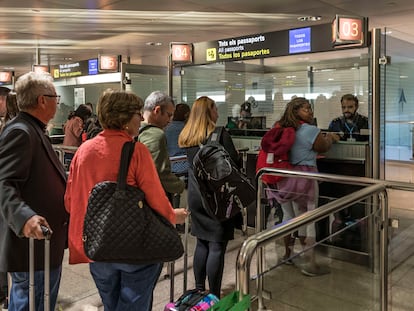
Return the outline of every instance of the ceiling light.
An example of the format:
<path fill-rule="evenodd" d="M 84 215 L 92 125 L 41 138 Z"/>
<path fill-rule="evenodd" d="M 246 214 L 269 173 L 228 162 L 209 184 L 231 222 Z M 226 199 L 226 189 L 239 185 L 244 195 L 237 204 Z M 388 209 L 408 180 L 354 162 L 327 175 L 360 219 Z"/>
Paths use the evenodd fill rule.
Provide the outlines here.
<path fill-rule="evenodd" d="M 149 46 L 160 46 L 163 44 L 160 42 L 147 42 L 146 45 Z"/>
<path fill-rule="evenodd" d="M 301 16 L 303 17 L 298 17 L 298 20 L 303 22 L 307 21 L 316 22 L 314 21 L 319 21 L 323 18 L 320 16 Z"/>

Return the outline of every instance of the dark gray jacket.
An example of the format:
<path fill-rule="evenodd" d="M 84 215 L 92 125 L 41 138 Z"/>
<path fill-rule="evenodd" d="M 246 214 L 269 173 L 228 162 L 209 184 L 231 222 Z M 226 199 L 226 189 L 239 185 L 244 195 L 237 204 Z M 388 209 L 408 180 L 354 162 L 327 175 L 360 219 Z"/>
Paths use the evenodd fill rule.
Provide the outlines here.
<path fill-rule="evenodd" d="M 66 184 L 66 177 L 65 172 L 54 151 L 49 139 L 44 133 L 43 124 L 27 113 L 21 112 L 16 118 L 6 125 L 0 137 L 0 272 L 28 271 L 28 259 L 29 239 L 22 237 L 22 230 L 26 221 L 35 214 L 45 217 L 53 232 L 51 240 L 51 269 L 55 268 L 61 265 L 67 238 L 68 215 L 64 206 L 64 195 Z M 35 241 L 35 270 L 43 270 L 44 259 L 43 241 Z"/>

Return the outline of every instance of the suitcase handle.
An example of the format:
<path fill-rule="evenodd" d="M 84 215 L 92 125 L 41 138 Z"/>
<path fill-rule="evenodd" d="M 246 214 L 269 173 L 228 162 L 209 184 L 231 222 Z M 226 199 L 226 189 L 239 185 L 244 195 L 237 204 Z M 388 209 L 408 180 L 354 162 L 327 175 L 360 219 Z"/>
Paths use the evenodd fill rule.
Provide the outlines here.
<path fill-rule="evenodd" d="M 51 230 L 47 227 L 43 225 L 40 225 L 42 232 L 46 239 L 50 239 L 51 237 Z"/>
<path fill-rule="evenodd" d="M 44 311 L 50 311 L 50 245 L 51 231 L 47 226 L 40 225 L 42 232 L 45 237 L 44 253 Z M 34 272 L 35 271 L 34 264 L 34 239 L 30 237 L 29 242 L 29 311 L 35 311 L 35 295 Z"/>

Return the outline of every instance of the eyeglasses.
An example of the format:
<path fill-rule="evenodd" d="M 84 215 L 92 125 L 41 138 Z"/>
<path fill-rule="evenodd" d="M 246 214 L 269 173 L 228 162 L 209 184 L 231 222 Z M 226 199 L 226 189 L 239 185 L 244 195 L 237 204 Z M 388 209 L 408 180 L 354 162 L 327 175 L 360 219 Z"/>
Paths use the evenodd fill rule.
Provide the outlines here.
<path fill-rule="evenodd" d="M 165 113 L 167 114 L 169 118 L 172 118 L 173 117 L 173 113 L 166 111 Z"/>
<path fill-rule="evenodd" d="M 61 102 L 60 101 L 61 96 L 59 95 L 55 95 L 43 94 L 45 95 L 41 95 L 43 96 L 51 98 L 55 98 L 56 102 L 57 103 Z"/>
<path fill-rule="evenodd" d="M 135 113 L 133 114 L 136 115 L 140 118 L 142 118 L 142 113 L 140 112 Z"/>

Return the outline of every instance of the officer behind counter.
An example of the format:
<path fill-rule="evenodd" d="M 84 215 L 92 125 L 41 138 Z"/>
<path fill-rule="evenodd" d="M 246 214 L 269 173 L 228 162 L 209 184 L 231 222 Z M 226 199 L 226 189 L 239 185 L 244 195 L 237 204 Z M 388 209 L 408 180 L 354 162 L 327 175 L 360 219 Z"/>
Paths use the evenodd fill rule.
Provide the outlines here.
<path fill-rule="evenodd" d="M 368 131 L 366 131 L 366 135 L 362 129 L 368 129 L 368 118 L 358 113 L 357 112 L 359 102 L 357 97 L 351 94 L 344 94 L 341 99 L 341 107 L 343 115 L 339 117 L 334 119 L 330 122 L 328 130 L 331 132 L 336 132 L 340 137 L 340 141 L 368 141 L 369 139 Z"/>

